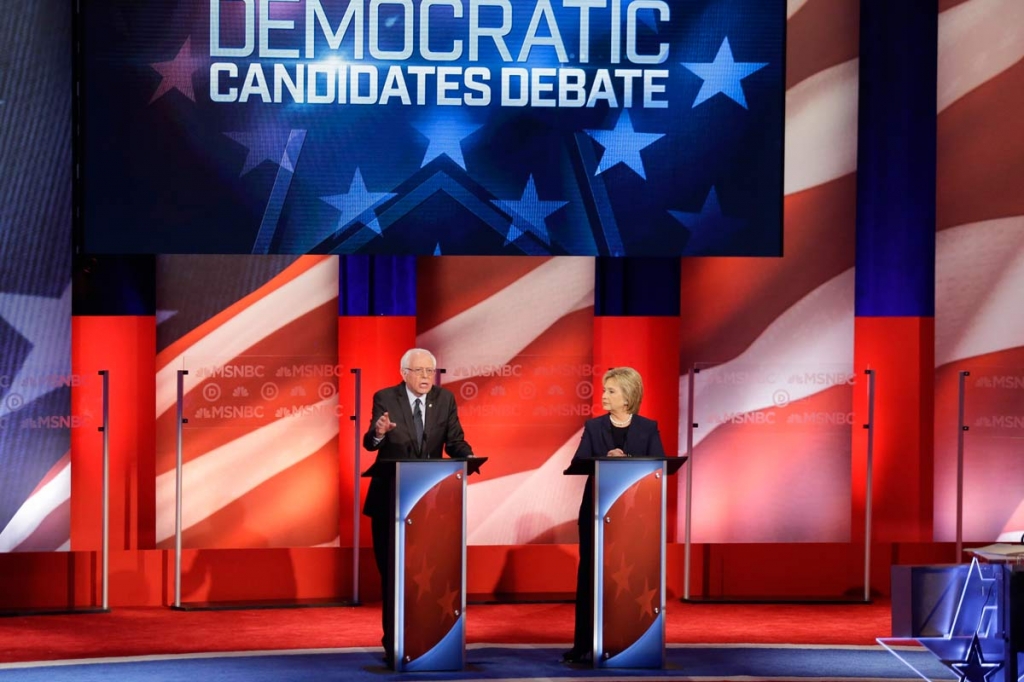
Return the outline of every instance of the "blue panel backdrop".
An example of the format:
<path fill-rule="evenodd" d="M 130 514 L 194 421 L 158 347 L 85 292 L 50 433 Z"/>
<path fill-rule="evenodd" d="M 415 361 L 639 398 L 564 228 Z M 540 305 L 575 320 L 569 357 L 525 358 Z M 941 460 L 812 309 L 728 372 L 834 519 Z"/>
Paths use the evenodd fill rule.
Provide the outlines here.
<path fill-rule="evenodd" d="M 861 4 L 861 38 L 858 158 L 856 282 L 856 315 L 861 316 L 934 316 L 936 144 L 936 84 L 938 16 L 934 2 L 891 2 L 887 0 L 863 0 Z"/>

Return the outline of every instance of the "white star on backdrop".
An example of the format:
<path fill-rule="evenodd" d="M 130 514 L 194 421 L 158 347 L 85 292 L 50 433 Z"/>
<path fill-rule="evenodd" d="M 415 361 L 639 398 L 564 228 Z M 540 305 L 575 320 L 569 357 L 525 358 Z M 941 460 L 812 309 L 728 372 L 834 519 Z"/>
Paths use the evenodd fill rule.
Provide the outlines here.
<path fill-rule="evenodd" d="M 0 293 L 0 316 L 33 346 L 13 379 L 5 400 L 0 401 L 0 417 L 10 413 L 13 407 L 24 406 L 54 389 L 45 381 L 37 381 L 41 378 L 70 374 L 71 356 L 71 287 L 70 282 L 59 298 L 5 293 Z M 10 405 L 11 394 L 17 394 L 21 405 Z"/>

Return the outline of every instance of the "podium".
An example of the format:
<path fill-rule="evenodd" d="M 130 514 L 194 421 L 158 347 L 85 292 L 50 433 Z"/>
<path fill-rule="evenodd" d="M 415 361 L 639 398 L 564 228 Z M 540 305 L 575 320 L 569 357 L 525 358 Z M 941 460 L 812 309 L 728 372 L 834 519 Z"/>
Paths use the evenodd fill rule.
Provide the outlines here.
<path fill-rule="evenodd" d="M 573 460 L 565 475 L 591 475 L 593 503 L 593 664 L 595 668 L 662 668 L 665 661 L 665 603 L 666 479 L 680 468 L 687 458 L 601 457 Z"/>
<path fill-rule="evenodd" d="M 878 642 L 923 679 L 933 679 L 913 665 L 910 659 L 903 656 L 909 642 L 929 651 L 947 672 L 953 671 L 964 679 L 983 679 L 987 682 L 1011 682 L 1018 679 L 1024 652 L 1024 566 L 1020 562 L 1024 555 L 1018 544 L 1018 553 L 1011 556 L 988 555 L 984 550 L 966 550 L 976 554 L 969 564 L 892 567 L 892 637 L 878 637 Z M 980 562 L 978 556 L 988 560 Z"/>
<path fill-rule="evenodd" d="M 377 462 L 374 467 L 393 466 L 392 495 L 393 524 L 390 567 L 394 614 L 394 670 L 399 671 L 422 672 L 463 670 L 465 663 L 466 476 L 477 471 L 487 458 L 475 457 L 470 459 L 432 459 Z"/>

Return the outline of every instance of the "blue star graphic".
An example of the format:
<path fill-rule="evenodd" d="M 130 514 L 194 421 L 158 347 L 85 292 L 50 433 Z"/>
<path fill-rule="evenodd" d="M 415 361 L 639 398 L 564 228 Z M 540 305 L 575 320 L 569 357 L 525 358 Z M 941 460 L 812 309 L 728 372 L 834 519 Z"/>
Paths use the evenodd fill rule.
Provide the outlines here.
<path fill-rule="evenodd" d="M 712 63 L 682 63 L 682 65 L 698 76 L 704 81 L 691 108 L 694 108 L 719 93 L 724 94 L 745 108 L 748 108 L 740 80 L 765 67 L 767 63 L 735 62 L 726 36 Z"/>
<path fill-rule="evenodd" d="M 646 179 L 646 175 L 640 151 L 664 136 L 664 134 L 646 133 L 635 132 L 627 110 L 623 110 L 622 114 L 613 130 L 585 130 L 588 134 L 605 149 L 595 173 L 596 176 L 620 162 L 624 163 L 638 174 L 641 178 Z"/>
<path fill-rule="evenodd" d="M 337 224 L 336 230 L 359 218 L 377 204 L 393 197 L 395 193 L 383 192 L 368 192 L 360 172 L 356 167 L 350 187 L 347 193 L 321 197 L 323 201 L 340 210 L 341 214 Z M 365 225 L 379 235 L 382 231 L 376 215 L 371 212 L 363 220 Z"/>
<path fill-rule="evenodd" d="M 738 220 L 727 217 L 722 212 L 715 188 L 712 186 L 699 213 L 676 211 L 668 211 L 674 218 L 686 227 L 690 234 L 682 255 L 712 255 L 725 239 L 737 231 L 741 224 Z"/>
<path fill-rule="evenodd" d="M 248 149 L 247 156 L 239 177 L 243 176 L 256 167 L 268 160 L 289 171 L 294 172 L 294 164 L 297 159 L 293 159 L 289 153 L 289 144 L 296 134 L 305 134 L 300 130 L 291 130 L 287 128 L 267 126 L 253 131 L 235 132 L 224 133 L 230 138 Z"/>
<path fill-rule="evenodd" d="M 1004 663 L 986 663 L 983 657 L 978 636 L 975 634 L 972 640 L 965 661 L 941 661 L 958 675 L 960 682 L 985 682 L 1001 668 Z"/>
<path fill-rule="evenodd" d="M 546 245 L 550 245 L 550 240 L 546 225 L 546 218 L 570 202 L 563 201 L 552 201 L 540 200 L 536 188 L 533 176 L 530 175 L 520 199 L 516 200 L 499 200 L 495 202 L 502 210 L 512 216 L 512 221 L 507 232 L 505 244 L 511 243 L 527 232 L 531 232 Z"/>
<path fill-rule="evenodd" d="M 483 125 L 470 123 L 463 121 L 434 118 L 427 121 L 413 126 L 428 140 L 428 146 L 421 164 L 421 168 L 434 159 L 444 154 L 464 169 L 466 168 L 461 146 L 461 142 L 480 129 Z"/>
<path fill-rule="evenodd" d="M 0 417 L 35 400 L 54 389 L 48 382 L 38 380 L 46 377 L 70 374 L 71 356 L 71 286 L 69 282 L 60 298 L 2 293 L 0 297 L 0 316 L 23 337 L 32 344 L 32 348 L 11 382 L 11 389 L 0 404 Z"/>

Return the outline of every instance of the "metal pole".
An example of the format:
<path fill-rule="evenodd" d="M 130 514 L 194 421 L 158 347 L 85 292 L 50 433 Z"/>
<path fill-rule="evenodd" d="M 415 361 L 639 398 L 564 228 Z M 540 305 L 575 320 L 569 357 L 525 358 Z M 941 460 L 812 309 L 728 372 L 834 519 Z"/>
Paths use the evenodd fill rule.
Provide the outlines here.
<path fill-rule="evenodd" d="M 181 608 L 181 563 L 182 541 L 182 501 L 183 467 L 183 424 L 187 423 L 187 419 L 183 415 L 184 389 L 184 377 L 188 374 L 188 370 L 177 370 L 177 404 L 176 411 L 177 421 L 176 426 L 177 434 L 176 457 L 175 537 L 174 595 L 174 607 Z"/>
<path fill-rule="evenodd" d="M 350 370 L 355 376 L 354 399 L 354 411 L 351 419 L 354 423 L 354 481 L 353 520 L 353 582 L 352 591 L 354 604 L 360 604 L 359 580 L 360 570 L 361 512 L 360 508 L 361 496 L 361 451 L 360 424 L 362 420 L 361 411 L 361 369 L 355 368 Z"/>
<path fill-rule="evenodd" d="M 874 369 L 868 369 L 864 371 L 868 378 L 868 420 L 864 427 L 868 430 L 867 439 L 865 510 L 865 531 L 864 572 L 864 602 L 870 602 L 870 573 L 871 551 L 872 505 L 873 459 L 874 412 L 875 394 L 875 385 L 876 375 Z"/>
<path fill-rule="evenodd" d="M 958 419 L 957 462 L 956 525 L 956 548 L 955 562 L 959 564 L 962 560 L 963 544 L 963 505 L 964 483 L 964 451 L 965 433 L 970 429 L 965 423 L 965 394 L 966 378 L 971 372 L 962 370 L 959 374 Z"/>
<path fill-rule="evenodd" d="M 101 604 L 103 610 L 109 610 L 109 370 L 101 370 L 97 373 L 102 377 L 102 426 L 98 427 L 102 435 L 102 537 L 101 542 L 102 548 L 101 571 L 102 575 Z"/>
<path fill-rule="evenodd" d="M 684 599 L 690 599 L 691 559 L 691 525 L 692 471 L 694 462 L 693 443 L 693 431 L 696 425 L 694 421 L 694 399 L 695 393 L 694 384 L 696 375 L 701 370 L 692 366 L 688 372 L 688 397 L 686 451 L 688 458 L 686 464 L 686 477 L 685 488 L 686 492 L 685 511 L 684 564 Z"/>

